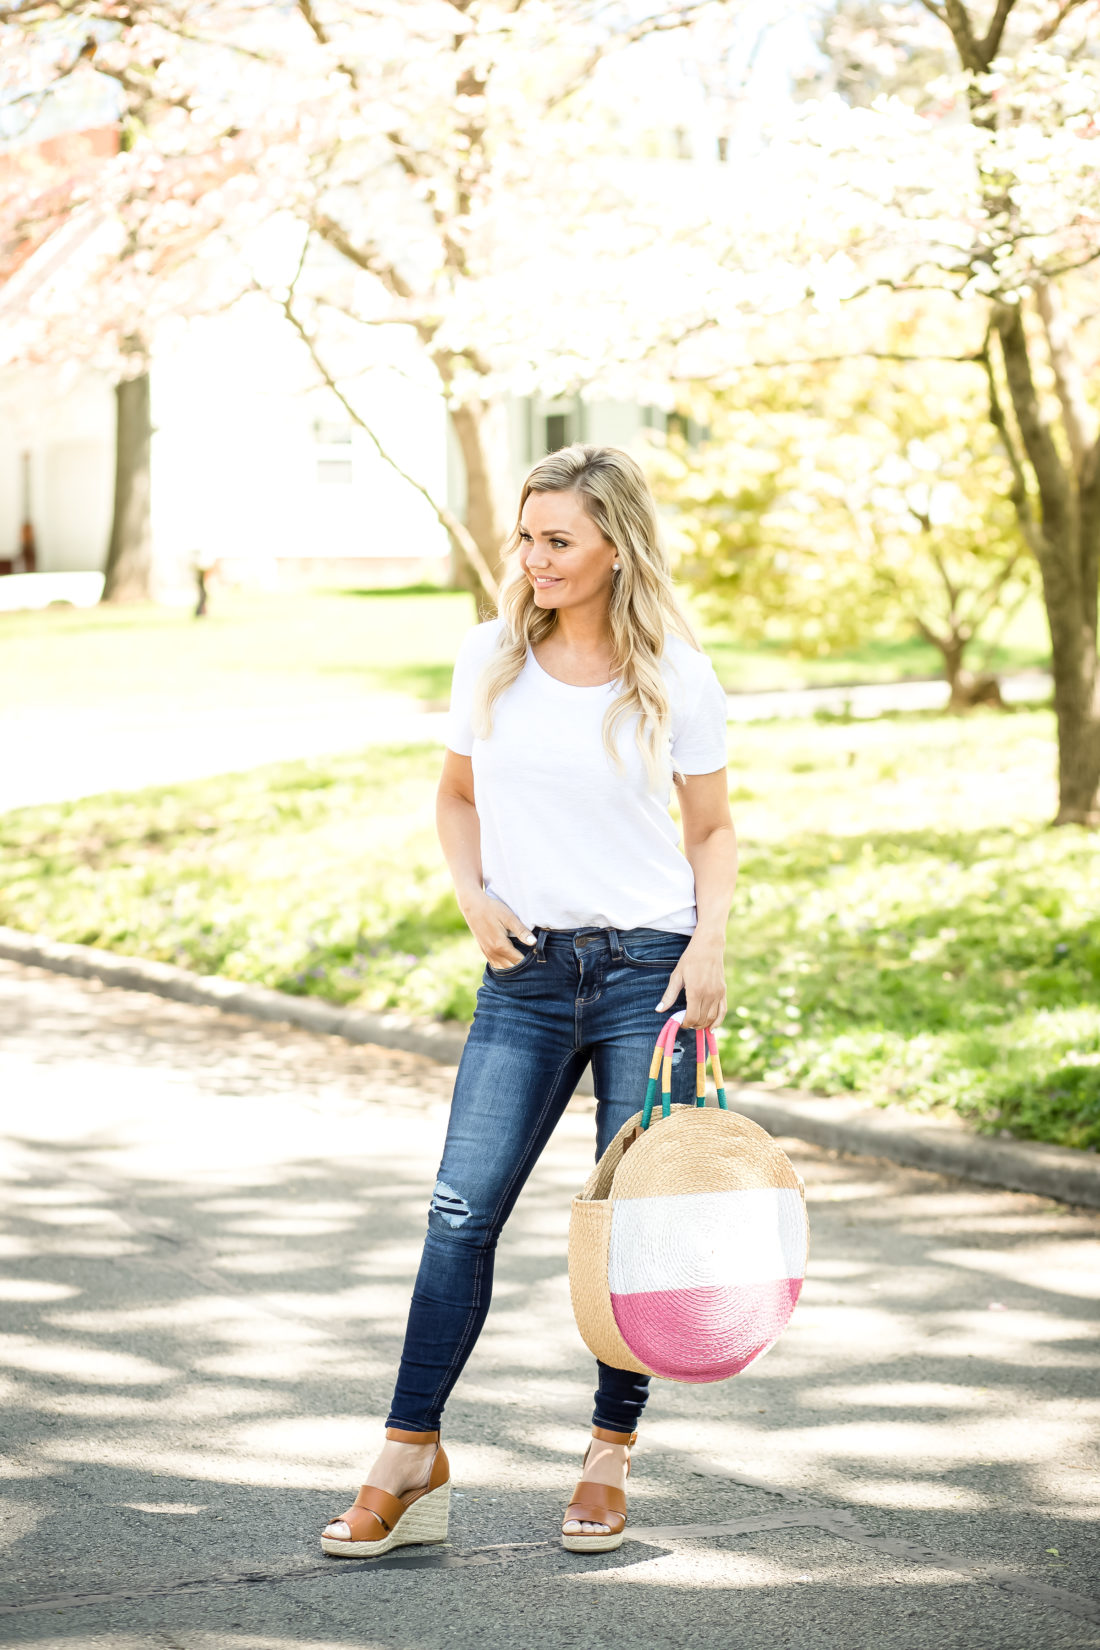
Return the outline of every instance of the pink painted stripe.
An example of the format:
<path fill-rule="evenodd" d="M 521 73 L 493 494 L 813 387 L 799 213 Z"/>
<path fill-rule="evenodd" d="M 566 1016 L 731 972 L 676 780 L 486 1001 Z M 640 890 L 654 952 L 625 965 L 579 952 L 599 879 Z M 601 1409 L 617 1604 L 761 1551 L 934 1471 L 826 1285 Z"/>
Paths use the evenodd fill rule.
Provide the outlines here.
<path fill-rule="evenodd" d="M 611 1295 L 614 1317 L 624 1340 L 637 1357 L 658 1375 L 686 1382 L 705 1382 L 734 1376 L 767 1351 L 786 1327 L 802 1287 L 802 1278 L 788 1278 L 735 1287 L 711 1286 Z"/>

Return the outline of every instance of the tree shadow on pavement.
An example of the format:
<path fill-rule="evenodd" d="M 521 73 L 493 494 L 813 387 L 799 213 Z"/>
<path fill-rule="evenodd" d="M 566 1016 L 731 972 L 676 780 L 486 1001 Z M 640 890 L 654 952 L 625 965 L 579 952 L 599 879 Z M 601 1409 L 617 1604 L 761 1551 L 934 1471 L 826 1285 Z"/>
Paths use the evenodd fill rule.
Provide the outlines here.
<path fill-rule="evenodd" d="M 500 1244 L 493 1309 L 444 1420 L 456 1480 L 449 1544 L 380 1566 L 322 1560 L 316 1534 L 352 1498 L 386 1415 L 446 1117 L 449 1075 L 428 1063 L 42 976 L 36 1051 L 14 1019 L 4 1053 L 24 1101 L 3 1150 L 0 1366 L 5 1408 L 5 1576 L 0 1592 L 0 1642 L 170 1650 L 279 1650 L 293 1645 L 462 1650 L 474 1644 L 716 1646 L 760 1635 L 776 1646 L 879 1650 L 881 1645 L 1047 1650 L 1100 1642 L 1100 1627 L 1043 1597 L 848 1537 L 888 1538 L 1080 1597 L 1096 1590 L 1093 1558 L 1098 1218 L 1081 1211 L 785 1142 L 807 1181 L 813 1235 L 808 1281 L 790 1330 L 772 1353 L 735 1380 L 701 1387 L 655 1382 L 629 1487 L 632 1528 L 740 1522 L 741 1531 L 626 1543 L 615 1553 L 580 1558 L 560 1550 L 557 1526 L 577 1476 L 590 1414 L 595 1368 L 572 1323 L 566 1273 L 567 1209 L 593 1158 L 592 1102 L 574 1101 L 537 1167 Z M 849 1537 L 821 1523 L 822 1508 L 849 1516 Z"/>

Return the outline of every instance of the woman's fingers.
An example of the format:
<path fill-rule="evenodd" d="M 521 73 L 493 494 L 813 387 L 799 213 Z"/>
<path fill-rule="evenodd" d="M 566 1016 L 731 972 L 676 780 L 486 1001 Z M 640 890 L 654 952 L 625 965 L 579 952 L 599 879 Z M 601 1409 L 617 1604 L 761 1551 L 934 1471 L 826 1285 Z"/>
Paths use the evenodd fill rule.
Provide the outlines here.
<path fill-rule="evenodd" d="M 685 1029 L 712 1027 L 725 1018 L 727 1003 L 724 992 L 716 992 L 713 987 L 709 989 L 685 981 L 682 967 L 678 966 L 671 975 L 667 986 L 656 1008 L 656 1012 L 666 1012 L 683 990 L 685 994 L 687 1004 L 682 1024 Z"/>
<path fill-rule="evenodd" d="M 494 936 L 490 946 L 484 948 L 486 957 L 494 966 L 501 967 L 513 966 L 523 960 L 523 953 L 518 950 L 511 944 L 507 933 L 501 933 Z"/>
<path fill-rule="evenodd" d="M 684 1016 L 683 1025 L 685 1029 L 712 1028 L 724 1020 L 727 1009 L 727 999 L 725 993 L 717 994 L 713 992 L 694 991 L 688 986 L 687 993 L 687 1007 Z"/>
<path fill-rule="evenodd" d="M 503 938 L 506 943 L 509 935 L 517 935 L 524 943 L 531 944 L 535 943 L 535 936 L 511 909 L 501 902 L 497 902 L 499 908 L 496 914 L 501 925 Z"/>
<path fill-rule="evenodd" d="M 664 1012 L 677 998 L 683 988 L 683 977 L 682 966 L 678 965 L 674 970 L 658 1003 L 655 1012 Z"/>
<path fill-rule="evenodd" d="M 482 942 L 482 949 L 488 960 L 496 967 L 508 968 L 523 960 L 523 954 L 510 943 L 510 936 L 514 934 L 527 944 L 535 944 L 535 936 L 510 908 L 500 901 L 493 901 L 494 928 L 487 938 L 488 943 Z"/>
<path fill-rule="evenodd" d="M 697 1013 L 693 1013 L 690 1008 L 686 1011 L 683 1023 L 684 1029 L 713 1028 L 720 1024 L 725 1018 L 726 1006 L 724 1002 L 711 1005 L 703 1004 Z"/>

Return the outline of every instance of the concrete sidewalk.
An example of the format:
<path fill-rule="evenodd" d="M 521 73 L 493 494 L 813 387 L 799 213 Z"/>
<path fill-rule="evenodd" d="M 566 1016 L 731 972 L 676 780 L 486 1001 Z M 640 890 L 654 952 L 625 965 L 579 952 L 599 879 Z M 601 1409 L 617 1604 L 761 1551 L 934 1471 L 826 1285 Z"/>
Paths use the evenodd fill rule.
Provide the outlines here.
<path fill-rule="evenodd" d="M 631 1539 L 616 1553 L 581 1558 L 562 1552 L 554 1532 L 580 1465 L 594 1371 L 572 1323 L 564 1265 L 568 1201 L 592 1161 L 592 1101 L 574 1101 L 535 1172 L 501 1244 L 494 1311 L 446 1416 L 456 1487 L 450 1544 L 370 1564 L 321 1560 L 315 1532 L 351 1495 L 384 1416 L 445 1121 L 451 1073 L 430 1061 L 5 963 L 0 966 L 3 1210 L 0 1353 L 8 1437 L 0 1643 L 123 1650 L 468 1649 L 643 1645 L 659 1650 L 759 1643 L 802 1650 L 1057 1650 L 1100 1645 L 1096 1566 L 1098 1219 L 1024 1195 L 988 1191 L 787 1143 L 807 1182 L 813 1233 L 809 1282 L 789 1333 L 766 1359 L 736 1380 L 702 1388 L 656 1383 L 631 1479 Z"/>

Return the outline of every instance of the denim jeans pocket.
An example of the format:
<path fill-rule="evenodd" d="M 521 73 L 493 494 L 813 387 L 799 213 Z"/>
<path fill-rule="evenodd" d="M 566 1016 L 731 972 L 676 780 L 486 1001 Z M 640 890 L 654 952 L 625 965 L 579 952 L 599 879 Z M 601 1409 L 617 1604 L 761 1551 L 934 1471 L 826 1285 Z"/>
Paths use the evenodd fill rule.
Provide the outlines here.
<path fill-rule="evenodd" d="M 510 978 L 527 970 L 534 960 L 536 953 L 536 946 L 527 946 L 513 937 L 510 943 L 525 953 L 522 960 L 511 966 L 498 967 L 486 961 L 486 974 L 495 982 Z"/>
<path fill-rule="evenodd" d="M 689 936 L 654 931 L 652 936 L 623 937 L 623 958 L 632 966 L 670 972 L 677 966 L 690 940 Z"/>

